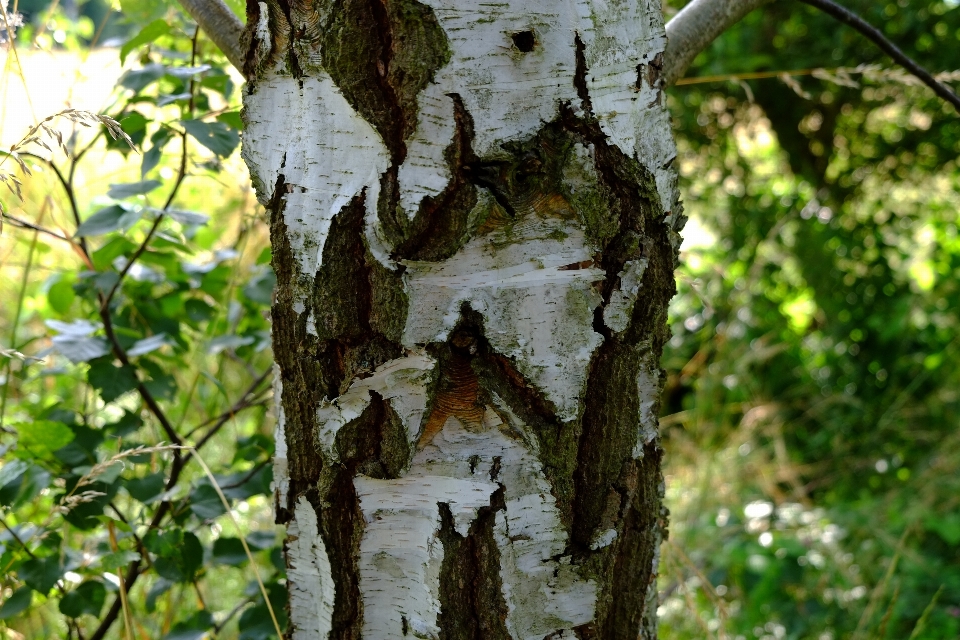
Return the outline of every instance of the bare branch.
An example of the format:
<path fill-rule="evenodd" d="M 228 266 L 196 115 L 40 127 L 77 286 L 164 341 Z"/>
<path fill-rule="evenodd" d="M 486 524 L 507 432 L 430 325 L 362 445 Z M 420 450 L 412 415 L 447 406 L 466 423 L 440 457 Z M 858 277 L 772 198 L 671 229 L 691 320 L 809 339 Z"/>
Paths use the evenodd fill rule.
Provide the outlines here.
<path fill-rule="evenodd" d="M 179 0 L 180 4 L 197 23 L 204 32 L 225 55 L 236 68 L 242 70 L 244 59 L 244 53 L 241 49 L 240 42 L 240 35 L 244 28 L 243 22 L 220 0 Z"/>
<path fill-rule="evenodd" d="M 697 55 L 719 36 L 753 10 L 770 3 L 775 0 L 693 0 L 666 24 L 667 45 L 664 55 L 664 67 L 662 75 L 667 86 L 671 86 L 682 77 Z"/>
<path fill-rule="evenodd" d="M 960 113 L 960 98 L 948 88 L 934 78 L 931 74 L 901 51 L 895 44 L 888 39 L 877 29 L 852 12 L 830 0 L 799 0 L 822 11 L 841 22 L 855 29 L 874 43 L 897 63 L 902 66 L 932 89 L 940 98 L 954 106 L 956 110 Z"/>
<path fill-rule="evenodd" d="M 776 0 L 693 0 L 666 25 L 668 43 L 664 55 L 663 77 L 667 86 L 675 84 L 683 75 L 698 54 L 723 32 L 735 24 L 751 11 Z M 960 112 L 960 98 L 923 68 L 906 55 L 877 29 L 852 12 L 832 0 L 798 0 L 822 11 L 841 22 L 852 27 L 870 40 L 895 61 L 928 86 L 941 98 L 952 105 Z"/>

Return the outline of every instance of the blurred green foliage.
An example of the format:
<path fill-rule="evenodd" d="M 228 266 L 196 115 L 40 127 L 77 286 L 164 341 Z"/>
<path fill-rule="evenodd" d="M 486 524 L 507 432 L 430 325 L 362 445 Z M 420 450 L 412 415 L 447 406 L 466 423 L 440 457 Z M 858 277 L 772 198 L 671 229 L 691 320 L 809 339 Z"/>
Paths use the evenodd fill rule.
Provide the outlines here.
<path fill-rule="evenodd" d="M 776 3 L 747 17 L 698 58 L 685 83 L 668 92 L 679 148 L 681 187 L 690 219 L 678 278 L 680 293 L 673 305 L 673 336 L 663 362 L 670 376 L 663 405 L 672 541 L 665 547 L 663 633 L 665 638 L 956 638 L 960 632 L 960 406 L 960 342 L 960 245 L 958 241 L 960 116 L 910 81 L 859 35 L 800 3 Z M 960 68 L 960 9 L 955 2 L 920 0 L 882 2 L 844 1 L 933 73 Z M 771 76 L 742 81 L 733 74 Z M 725 80 L 696 82 L 715 75 Z"/>
<path fill-rule="evenodd" d="M 271 370 L 269 314 L 274 281 L 262 216 L 237 153 L 240 131 L 238 78 L 223 57 L 170 2 L 136 2 L 137 12 L 113 16 L 128 35 L 120 54 L 128 62 L 105 116 L 70 110 L 44 121 L 3 156 L 2 179 L 11 189 L 0 198 L 5 214 L 0 245 L 4 275 L 0 286 L 0 448 L 0 564 L 3 568 L 0 638 L 147 638 L 193 640 L 205 637 L 261 639 L 277 636 L 263 593 L 268 594 L 279 625 L 286 624 L 280 532 L 272 519 L 272 423 L 268 416 Z M 21 41 L 49 50 L 44 32 L 63 48 L 78 50 L 92 35 L 91 21 L 82 19 L 58 36 L 63 7 L 20 31 Z"/>
<path fill-rule="evenodd" d="M 664 366 L 669 376 L 662 410 L 671 534 L 661 563 L 661 637 L 763 639 L 957 638 L 960 633 L 960 459 L 958 353 L 960 246 L 958 238 L 960 119 L 926 90 L 909 83 L 862 37 L 800 3 L 778 2 L 747 17 L 699 57 L 687 78 L 726 77 L 669 90 L 688 225 Z M 282 626 L 286 595 L 270 496 L 269 313 L 273 283 L 264 225 L 235 151 L 239 136 L 237 83 L 221 57 L 169 0 L 120 0 L 121 14 L 95 13 L 98 2 L 65 5 L 50 15 L 35 1 L 20 42 L 77 49 L 100 33 L 121 38 L 128 66 L 110 113 L 141 153 L 89 117 L 75 114 L 54 121 L 19 153 L 31 176 L 7 156 L 0 171 L 23 180 L 22 199 L 4 194 L 0 323 L 0 447 L 0 562 L 3 566 L 0 633 L 9 638 L 95 637 L 104 620 L 115 616 L 106 637 L 180 638 L 271 638 L 275 629 L 255 576 L 259 574 Z M 954 0 L 845 1 L 932 72 L 960 67 L 960 9 Z M 172 441 L 157 413 L 212 467 L 212 479 Z"/>

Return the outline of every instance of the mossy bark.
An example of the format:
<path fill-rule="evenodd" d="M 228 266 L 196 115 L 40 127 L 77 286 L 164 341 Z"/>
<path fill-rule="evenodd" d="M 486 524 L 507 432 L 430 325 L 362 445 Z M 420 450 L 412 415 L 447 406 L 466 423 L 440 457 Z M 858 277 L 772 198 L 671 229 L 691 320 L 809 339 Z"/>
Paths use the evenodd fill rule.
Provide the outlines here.
<path fill-rule="evenodd" d="M 656 182 L 665 168 L 615 142 L 592 104 L 587 53 L 578 33 L 569 33 L 577 50 L 569 81 L 572 99 L 556 105 L 556 116 L 533 132 L 500 144 L 495 153 L 475 149 L 475 127 L 485 116 L 452 94 L 454 134 L 445 143 L 446 186 L 422 200 L 416 212 L 402 210 L 400 168 L 407 158 L 424 90 L 456 53 L 431 3 L 412 0 L 248 0 L 247 119 L 252 130 L 245 151 L 269 217 L 278 287 L 273 313 L 275 358 L 278 364 L 288 476 L 278 497 L 277 522 L 290 524 L 303 497 L 312 505 L 333 585 L 330 620 L 321 619 L 315 632 L 295 627 L 305 616 L 293 612 L 289 638 L 363 638 L 370 600 L 363 587 L 364 537 L 371 521 L 357 486 L 357 477 L 397 483 L 415 477 L 437 434 L 452 424 L 468 437 L 492 428 L 507 449 L 538 460 L 535 475 L 550 486 L 542 507 L 556 514 L 563 550 L 552 561 L 592 595 L 591 615 L 545 636 L 613 639 L 656 638 L 656 564 L 667 524 L 656 422 L 661 377 L 659 358 L 668 335 L 666 322 L 682 216 L 674 195 Z M 510 246 L 532 238 L 546 246 L 569 247 L 582 237 L 583 259 L 543 270 L 558 282 L 588 282 L 589 286 L 571 285 L 562 304 L 574 318 L 586 318 L 583 375 L 571 412 L 564 413 L 557 390 L 530 373 L 538 368 L 518 355 L 526 347 L 504 348 L 502 320 L 514 307 L 490 311 L 502 298 L 461 295 L 451 327 L 436 340 L 412 339 L 411 316 L 451 312 L 425 303 L 414 279 L 468 255 L 499 265 Z M 439 502 L 433 544 L 439 545 L 436 619 L 424 622 L 405 615 L 394 637 L 512 638 L 516 632 L 503 558 L 524 536 L 502 534 L 510 526 L 511 492 L 503 455 L 473 455 L 464 477 L 500 487 L 463 524 L 449 503 Z M 267 141 L 265 96 L 287 78 L 303 86 L 329 78 L 351 110 L 379 136 L 386 168 L 329 212 L 318 246 L 299 240 L 290 227 L 307 219 L 292 196 L 316 187 L 292 182 L 288 175 L 300 135 L 310 127 L 310 104 L 299 107 L 298 122 L 276 122 Z M 420 384 L 426 401 L 421 413 L 404 413 L 388 382 L 376 387 L 377 373 L 417 353 L 433 364 Z M 540 32 L 533 28 L 504 36 L 517 48 L 513 56 L 537 55 Z M 637 67 L 636 87 L 659 89 L 657 58 L 645 55 Z M 328 442 L 322 440 L 319 410 L 337 410 L 346 417 Z M 336 403 L 365 379 L 370 385 L 352 414 Z M 615 296 L 629 300 L 624 327 L 604 319 Z M 642 262 L 640 293 L 623 294 L 626 269 Z M 283 149 L 274 174 L 264 170 L 266 146 Z M 643 3 L 652 23 L 659 26 L 659 3 Z M 670 139 L 664 118 L 649 136 Z M 306 267 L 303 252 L 317 252 L 316 271 Z M 533 271 L 522 276 L 540 286 Z"/>

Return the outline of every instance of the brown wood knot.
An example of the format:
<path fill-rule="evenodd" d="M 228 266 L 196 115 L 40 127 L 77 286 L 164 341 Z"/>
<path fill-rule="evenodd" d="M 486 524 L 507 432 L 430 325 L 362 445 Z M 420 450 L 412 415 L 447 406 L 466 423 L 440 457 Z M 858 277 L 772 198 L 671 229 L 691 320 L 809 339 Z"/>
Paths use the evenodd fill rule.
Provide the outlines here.
<path fill-rule="evenodd" d="M 450 416 L 456 417 L 468 430 L 479 430 L 483 427 L 484 408 L 478 404 L 479 388 L 479 381 L 470 364 L 470 358 L 455 352 L 448 362 L 443 366 L 433 408 L 428 418 L 418 442 L 417 449 L 423 449 L 440 431 Z M 455 346 L 468 346 L 456 344 L 458 339 L 454 337 Z"/>

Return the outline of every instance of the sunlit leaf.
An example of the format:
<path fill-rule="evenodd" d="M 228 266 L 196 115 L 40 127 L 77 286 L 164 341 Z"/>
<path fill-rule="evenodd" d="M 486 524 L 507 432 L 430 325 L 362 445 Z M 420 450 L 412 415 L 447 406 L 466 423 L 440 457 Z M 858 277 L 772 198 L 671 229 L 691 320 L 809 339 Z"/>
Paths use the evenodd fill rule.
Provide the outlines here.
<path fill-rule="evenodd" d="M 130 52 L 140 46 L 151 43 L 160 37 L 170 32 L 170 26 L 167 20 L 159 19 L 148 24 L 122 46 L 120 52 L 120 57 L 121 65 L 125 63 L 126 58 Z"/>
<path fill-rule="evenodd" d="M 122 229 L 126 230 L 131 227 L 142 217 L 143 209 L 122 203 L 117 203 L 98 211 L 85 220 L 78 228 L 75 234 L 76 237 L 88 237 L 101 235 Z"/>
<path fill-rule="evenodd" d="M 204 122 L 200 120 L 185 120 L 180 123 L 188 133 L 202 145 L 217 155 L 223 157 L 229 156 L 239 143 L 239 133 L 221 122 Z"/>
<path fill-rule="evenodd" d="M 158 180 L 144 180 L 139 182 L 116 184 L 110 184 L 107 195 L 112 198 L 119 200 L 138 195 L 142 195 L 150 192 L 161 186 L 162 182 Z"/>
<path fill-rule="evenodd" d="M 62 423 L 48 420 L 36 420 L 28 424 L 22 424 L 16 425 L 19 436 L 18 445 L 22 448 L 39 457 L 50 457 L 53 452 L 69 444 L 75 437 L 74 431 L 68 426 Z"/>

